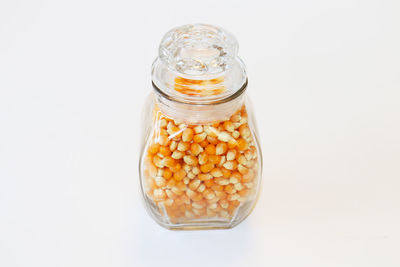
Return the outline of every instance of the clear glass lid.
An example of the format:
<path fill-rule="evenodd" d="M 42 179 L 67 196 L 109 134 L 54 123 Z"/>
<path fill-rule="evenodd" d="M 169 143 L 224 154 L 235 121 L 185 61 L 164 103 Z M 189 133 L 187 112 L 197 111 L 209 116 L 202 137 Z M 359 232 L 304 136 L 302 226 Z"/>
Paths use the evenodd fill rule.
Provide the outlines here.
<path fill-rule="evenodd" d="M 197 104 L 205 104 L 218 102 L 227 99 L 236 94 L 245 88 L 247 81 L 244 64 L 237 55 L 238 49 L 238 44 L 234 36 L 225 30 L 215 26 L 202 24 L 189 24 L 172 29 L 164 36 L 160 44 L 159 51 L 159 56 L 153 64 L 152 73 L 153 84 L 158 91 L 168 98 L 178 102 Z"/>

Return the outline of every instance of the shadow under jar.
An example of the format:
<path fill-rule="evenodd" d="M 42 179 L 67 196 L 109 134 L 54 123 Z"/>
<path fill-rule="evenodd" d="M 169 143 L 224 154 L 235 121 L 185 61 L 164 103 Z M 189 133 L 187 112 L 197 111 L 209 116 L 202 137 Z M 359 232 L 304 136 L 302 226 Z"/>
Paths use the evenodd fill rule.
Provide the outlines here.
<path fill-rule="evenodd" d="M 154 90 L 150 95 L 145 106 L 143 121 L 143 140 L 139 168 L 142 191 L 148 212 L 160 226 L 176 230 L 233 228 L 249 215 L 257 199 L 262 171 L 262 157 L 257 138 L 257 131 L 249 102 L 245 94 L 247 86 L 247 77 L 244 65 L 237 55 L 238 46 L 234 36 L 219 27 L 201 24 L 180 26 L 168 32 L 161 41 L 159 55 L 152 67 L 152 81 Z"/>

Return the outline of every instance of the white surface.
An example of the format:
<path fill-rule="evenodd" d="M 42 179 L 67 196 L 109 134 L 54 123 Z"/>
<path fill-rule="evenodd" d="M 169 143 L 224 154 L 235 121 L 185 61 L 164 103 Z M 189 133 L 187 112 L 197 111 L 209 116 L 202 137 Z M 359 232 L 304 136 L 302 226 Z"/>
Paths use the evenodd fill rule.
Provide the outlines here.
<path fill-rule="evenodd" d="M 0 5 L 0 267 L 27 266 L 217 266 L 222 267 L 251 266 L 352 266 L 400 266 L 400 92 L 400 1 L 311 1 L 142 1 L 21 1 L 1 0 Z M 244 223 L 229 231 L 170 232 L 156 225 L 145 212 L 139 193 L 138 179 L 139 123 L 142 104 L 150 90 L 150 66 L 157 53 L 157 46 L 163 34 L 172 27 L 191 22 L 215 23 L 231 31 L 240 41 L 240 54 L 247 64 L 250 81 L 249 91 L 256 109 L 264 155 L 264 176 L 262 193 L 256 209 Z"/>

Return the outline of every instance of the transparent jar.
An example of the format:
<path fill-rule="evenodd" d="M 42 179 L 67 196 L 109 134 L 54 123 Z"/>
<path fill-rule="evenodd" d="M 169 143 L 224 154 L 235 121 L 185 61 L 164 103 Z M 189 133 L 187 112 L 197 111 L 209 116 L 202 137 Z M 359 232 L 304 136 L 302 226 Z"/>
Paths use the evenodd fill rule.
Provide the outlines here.
<path fill-rule="evenodd" d="M 168 32 L 161 41 L 158 57 L 152 65 L 152 82 L 154 90 L 150 95 L 145 106 L 143 121 L 143 140 L 139 168 L 142 192 L 148 212 L 160 225 L 169 229 L 213 229 L 230 228 L 238 224 L 248 216 L 254 206 L 258 194 L 262 171 L 262 159 L 255 122 L 245 92 L 247 85 L 247 77 L 243 62 L 237 57 L 238 45 L 233 35 L 218 27 L 201 24 L 180 26 Z"/>

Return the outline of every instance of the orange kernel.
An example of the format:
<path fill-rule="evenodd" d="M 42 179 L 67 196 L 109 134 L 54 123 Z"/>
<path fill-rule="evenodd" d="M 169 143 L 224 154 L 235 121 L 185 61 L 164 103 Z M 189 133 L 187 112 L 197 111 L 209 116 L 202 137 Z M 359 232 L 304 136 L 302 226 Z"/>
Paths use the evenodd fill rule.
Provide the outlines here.
<path fill-rule="evenodd" d="M 200 170 L 204 173 L 208 173 L 209 172 L 214 168 L 214 164 L 210 163 L 206 163 L 206 164 L 200 166 Z"/>

